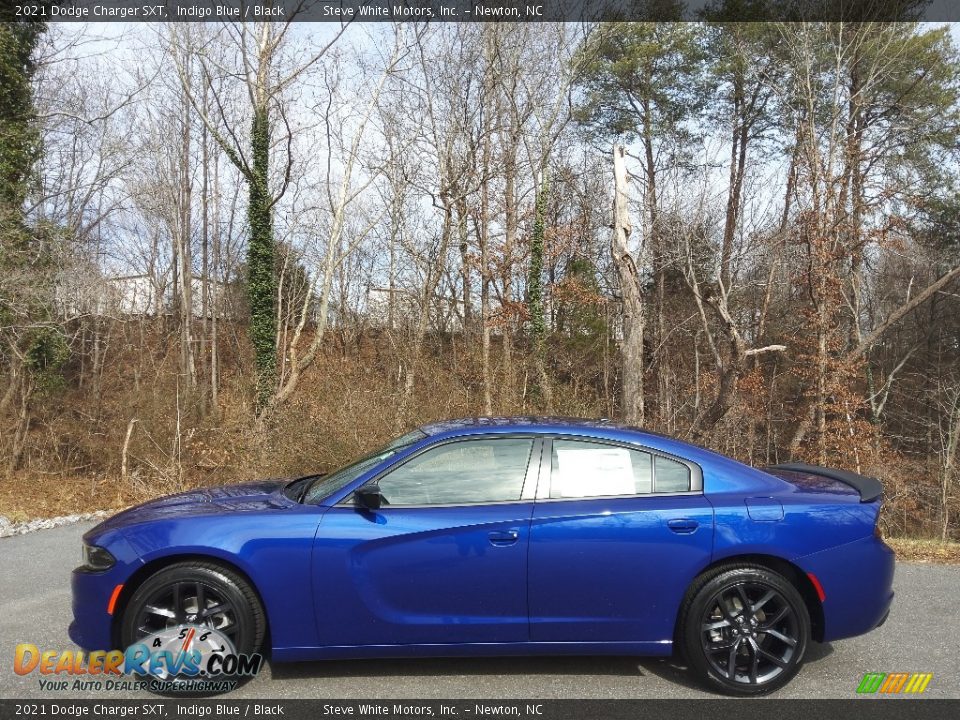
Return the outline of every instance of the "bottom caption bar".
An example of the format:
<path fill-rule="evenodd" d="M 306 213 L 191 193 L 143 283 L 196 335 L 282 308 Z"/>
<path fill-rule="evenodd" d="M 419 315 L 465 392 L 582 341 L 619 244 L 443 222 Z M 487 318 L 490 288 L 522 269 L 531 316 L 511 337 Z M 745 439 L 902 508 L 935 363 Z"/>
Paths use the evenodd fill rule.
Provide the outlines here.
<path fill-rule="evenodd" d="M 663 719 L 666 715 L 672 720 L 743 720 L 775 717 L 779 720 L 808 720 L 812 716 L 843 716 L 845 720 L 902 720 L 953 717 L 960 717 L 960 700 L 946 700 L 884 701 L 879 695 L 870 699 L 862 697 L 849 700 L 730 700 L 642 700 L 374 700 L 221 700 L 161 699 L 137 701 L 129 700 L 0 700 L 0 720 L 19 718 L 273 718 L 312 720 L 319 718 L 489 718 L 512 717 L 542 720 Z"/>

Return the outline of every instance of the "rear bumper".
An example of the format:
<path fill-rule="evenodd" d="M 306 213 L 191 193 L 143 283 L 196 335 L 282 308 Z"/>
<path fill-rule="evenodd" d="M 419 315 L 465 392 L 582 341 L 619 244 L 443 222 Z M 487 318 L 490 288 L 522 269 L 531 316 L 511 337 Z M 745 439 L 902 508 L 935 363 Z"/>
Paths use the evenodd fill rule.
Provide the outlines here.
<path fill-rule="evenodd" d="M 885 613 L 876 627 L 877 628 L 881 627 L 885 623 L 889 616 L 889 608 L 888 611 Z"/>
<path fill-rule="evenodd" d="M 806 572 L 814 574 L 822 585 L 825 597 L 822 603 L 824 619 L 823 641 L 832 641 L 864 634 L 878 627 L 887 619 L 894 598 L 893 585 L 895 558 L 893 551 L 880 539 L 872 535 L 862 539 L 797 559 L 796 563 Z"/>

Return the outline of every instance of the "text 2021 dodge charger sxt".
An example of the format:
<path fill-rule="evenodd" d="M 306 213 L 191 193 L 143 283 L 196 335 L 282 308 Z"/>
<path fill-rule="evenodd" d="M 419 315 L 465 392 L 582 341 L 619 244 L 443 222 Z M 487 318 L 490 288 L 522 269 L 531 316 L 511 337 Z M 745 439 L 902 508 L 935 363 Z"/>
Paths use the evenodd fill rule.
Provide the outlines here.
<path fill-rule="evenodd" d="M 784 685 L 799 669 L 810 641 L 830 641 L 866 633 L 885 621 L 893 596 L 894 555 L 876 532 L 881 490 L 877 481 L 847 472 L 795 465 L 758 470 L 696 446 L 609 422 L 544 418 L 481 418 L 449 421 L 422 427 L 332 474 L 195 491 L 156 500 L 118 514 L 84 535 L 86 564 L 74 571 L 72 640 L 85 649 L 123 648 L 150 634 L 184 623 L 216 628 L 232 640 L 237 652 L 270 651 L 274 661 L 359 657 L 549 654 L 668 655 L 678 650 L 694 674 L 713 687 L 732 694 L 763 694 Z"/>

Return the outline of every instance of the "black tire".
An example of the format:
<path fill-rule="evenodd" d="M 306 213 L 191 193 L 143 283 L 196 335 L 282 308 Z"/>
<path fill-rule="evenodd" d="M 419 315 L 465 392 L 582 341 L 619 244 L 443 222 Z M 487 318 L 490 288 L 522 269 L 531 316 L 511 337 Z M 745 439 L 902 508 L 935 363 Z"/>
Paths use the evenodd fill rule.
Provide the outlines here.
<path fill-rule="evenodd" d="M 678 640 L 691 673 L 706 686 L 729 695 L 746 696 L 761 695 L 773 692 L 787 684 L 801 668 L 810 639 L 811 627 L 809 613 L 803 599 L 791 582 L 781 575 L 763 566 L 742 564 L 722 567 L 701 577 L 691 586 L 681 609 Z"/>
<path fill-rule="evenodd" d="M 221 606 L 229 608 L 230 613 L 221 613 L 205 622 L 217 622 L 214 627 L 222 624 L 237 653 L 252 654 L 261 649 L 266 631 L 266 617 L 257 595 L 248 583 L 234 571 L 216 563 L 201 561 L 186 561 L 167 566 L 149 577 L 138 587 L 125 605 L 119 628 L 121 647 L 127 647 L 147 634 L 142 628 L 147 625 L 153 630 L 194 620 L 176 610 L 177 617 L 166 618 L 147 611 L 147 605 L 162 604 L 164 594 L 176 586 L 186 589 L 180 593 L 188 599 L 179 601 L 182 606 L 189 602 L 190 588 L 197 588 L 194 595 L 199 597 L 201 585 L 205 597 L 216 598 L 221 601 Z M 206 604 L 215 602 L 209 599 Z"/>

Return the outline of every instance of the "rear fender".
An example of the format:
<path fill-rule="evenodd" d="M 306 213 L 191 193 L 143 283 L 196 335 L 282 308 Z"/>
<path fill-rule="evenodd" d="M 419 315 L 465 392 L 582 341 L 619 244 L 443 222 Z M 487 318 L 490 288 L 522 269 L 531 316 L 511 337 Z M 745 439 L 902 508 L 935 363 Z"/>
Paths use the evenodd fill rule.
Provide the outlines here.
<path fill-rule="evenodd" d="M 754 498 L 745 498 L 740 494 L 713 495 L 710 499 L 715 508 L 716 524 L 713 557 L 714 561 L 730 556 L 749 554 L 768 554 L 790 560 L 856 541 L 868 536 L 872 538 L 879 509 L 879 502 L 865 503 L 840 498 L 840 502 L 825 502 L 822 495 L 786 492 L 768 499 L 782 506 L 782 515 L 778 512 L 759 514 L 747 503 Z"/>
<path fill-rule="evenodd" d="M 837 640 L 867 633 L 882 623 L 889 611 L 894 596 L 893 587 L 895 560 L 893 551 L 879 538 L 872 535 L 799 558 L 794 563 L 804 571 L 816 577 L 823 591 L 822 607 L 824 616 L 823 641 Z"/>

